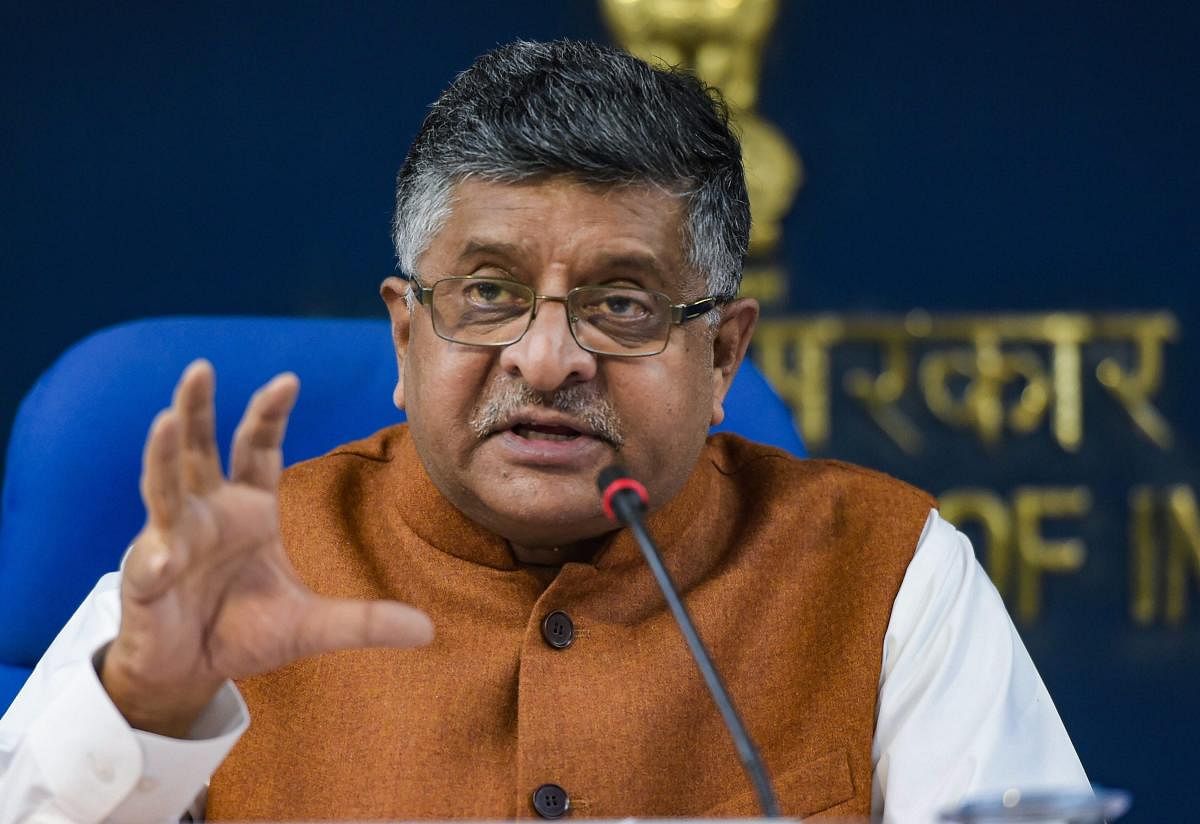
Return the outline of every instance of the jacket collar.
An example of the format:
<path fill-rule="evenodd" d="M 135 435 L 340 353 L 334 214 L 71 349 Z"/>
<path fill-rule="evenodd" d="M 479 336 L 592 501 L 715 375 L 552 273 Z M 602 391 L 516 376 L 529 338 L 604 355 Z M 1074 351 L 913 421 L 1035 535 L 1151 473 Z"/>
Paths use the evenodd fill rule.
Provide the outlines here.
<path fill-rule="evenodd" d="M 430 478 L 405 425 L 396 428 L 390 455 L 390 476 L 401 493 L 398 514 L 408 528 L 426 543 L 441 551 L 467 561 L 501 570 L 514 570 L 520 567 L 507 541 L 469 519 L 442 495 Z M 682 490 L 665 505 L 648 516 L 647 527 L 655 539 L 676 582 L 685 588 L 715 562 L 719 541 L 712 540 L 719 494 L 719 472 L 710 453 L 711 447 L 706 446 Z M 606 543 L 600 547 L 591 564 L 598 571 L 619 572 L 640 567 L 644 562 L 635 540 L 628 528 L 613 531 Z"/>

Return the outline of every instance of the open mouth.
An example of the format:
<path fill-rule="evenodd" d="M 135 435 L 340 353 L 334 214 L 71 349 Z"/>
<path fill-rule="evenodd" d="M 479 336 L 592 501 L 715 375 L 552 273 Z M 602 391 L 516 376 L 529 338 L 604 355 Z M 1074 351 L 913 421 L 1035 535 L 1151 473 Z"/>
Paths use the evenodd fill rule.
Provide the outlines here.
<path fill-rule="evenodd" d="M 516 436 L 529 440 L 556 441 L 570 441 L 580 437 L 584 434 L 570 427 L 544 424 L 529 424 L 523 423 L 514 425 L 511 430 Z"/>

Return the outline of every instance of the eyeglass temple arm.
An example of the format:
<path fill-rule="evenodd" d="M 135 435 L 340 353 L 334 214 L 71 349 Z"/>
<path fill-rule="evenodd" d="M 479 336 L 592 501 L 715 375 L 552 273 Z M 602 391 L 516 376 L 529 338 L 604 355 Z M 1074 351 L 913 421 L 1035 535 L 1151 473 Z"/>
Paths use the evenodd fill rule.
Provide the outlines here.
<path fill-rule="evenodd" d="M 670 306 L 672 324 L 681 324 L 701 316 L 712 310 L 718 302 L 718 298 L 711 296 L 689 304 L 678 304 Z"/>
<path fill-rule="evenodd" d="M 419 304 L 426 306 L 431 306 L 433 288 L 422 285 L 414 275 L 403 275 L 403 279 L 409 283 L 414 297 Z"/>

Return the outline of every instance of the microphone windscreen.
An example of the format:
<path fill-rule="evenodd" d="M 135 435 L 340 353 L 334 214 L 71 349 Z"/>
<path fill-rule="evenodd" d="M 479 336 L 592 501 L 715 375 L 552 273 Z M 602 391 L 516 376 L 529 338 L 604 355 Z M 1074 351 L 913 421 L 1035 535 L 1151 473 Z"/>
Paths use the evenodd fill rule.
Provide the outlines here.
<path fill-rule="evenodd" d="M 628 471 L 622 466 L 618 464 L 613 464 L 603 469 L 599 474 L 597 480 L 598 489 L 602 495 L 607 492 L 608 488 L 616 481 L 621 479 L 630 477 Z"/>

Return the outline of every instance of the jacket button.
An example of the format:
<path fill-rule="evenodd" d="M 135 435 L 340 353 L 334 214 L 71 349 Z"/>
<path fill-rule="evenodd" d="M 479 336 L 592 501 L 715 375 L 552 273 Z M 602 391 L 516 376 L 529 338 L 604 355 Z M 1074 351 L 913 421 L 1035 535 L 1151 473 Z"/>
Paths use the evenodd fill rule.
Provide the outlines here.
<path fill-rule="evenodd" d="M 536 811 L 543 819 L 557 819 L 566 814 L 570 806 L 569 796 L 563 788 L 555 784 L 547 784 L 539 786 L 533 793 L 532 802 Z"/>
<path fill-rule="evenodd" d="M 544 639 L 552 647 L 556 649 L 565 649 L 572 644 L 574 637 L 574 628 L 572 620 L 565 612 L 556 611 L 549 614 L 543 619 L 541 628 Z"/>

